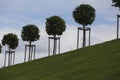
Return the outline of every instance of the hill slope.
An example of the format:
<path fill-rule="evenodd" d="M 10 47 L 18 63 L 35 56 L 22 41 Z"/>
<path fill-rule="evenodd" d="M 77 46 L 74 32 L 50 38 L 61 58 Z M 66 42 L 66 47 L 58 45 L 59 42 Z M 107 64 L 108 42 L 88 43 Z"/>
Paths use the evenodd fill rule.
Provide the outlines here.
<path fill-rule="evenodd" d="M 87 47 L 83 49 L 76 50 L 59 55 L 55 56 L 48 57 L 40 59 L 26 63 L 13 66 L 6 68 L 0 70 L 0 80 L 120 80 L 120 40 L 114 40 L 102 44 L 94 45 L 96 46 Z"/>

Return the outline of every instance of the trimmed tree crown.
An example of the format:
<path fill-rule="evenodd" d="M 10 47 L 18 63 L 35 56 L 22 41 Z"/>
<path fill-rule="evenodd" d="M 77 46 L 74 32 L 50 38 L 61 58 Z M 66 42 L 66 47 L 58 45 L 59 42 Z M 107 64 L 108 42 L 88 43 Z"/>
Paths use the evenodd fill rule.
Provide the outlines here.
<path fill-rule="evenodd" d="M 25 25 L 22 30 L 21 35 L 23 41 L 28 41 L 33 42 L 39 40 L 40 34 L 39 36 L 40 31 L 37 26 L 32 24 L 27 24 L 29 25 Z"/>
<path fill-rule="evenodd" d="M 85 26 L 87 25 L 91 25 L 95 19 L 95 9 L 91 6 L 87 4 L 81 4 L 81 5 L 75 8 L 73 12 L 73 17 L 75 21 L 76 22 Z"/>
<path fill-rule="evenodd" d="M 54 36 L 58 35 L 62 35 L 66 28 L 65 22 L 61 17 L 57 16 L 53 16 L 46 19 L 46 31 L 48 35 L 53 35 Z"/>
<path fill-rule="evenodd" d="M 120 0 L 112 0 L 113 4 L 112 6 L 114 6 L 120 8 Z"/>
<path fill-rule="evenodd" d="M 18 39 L 16 34 L 10 33 L 9 32 L 6 36 L 5 34 L 2 40 L 2 44 L 3 46 L 8 45 L 8 47 L 12 49 L 16 49 L 17 48 L 19 39 Z"/>

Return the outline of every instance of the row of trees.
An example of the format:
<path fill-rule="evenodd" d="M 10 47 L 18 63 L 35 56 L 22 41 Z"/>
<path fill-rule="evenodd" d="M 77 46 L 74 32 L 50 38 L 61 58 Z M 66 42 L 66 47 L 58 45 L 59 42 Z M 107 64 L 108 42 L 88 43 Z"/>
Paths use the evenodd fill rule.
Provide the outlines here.
<path fill-rule="evenodd" d="M 8 52 L 7 50 L 8 54 L 8 66 L 10 66 L 12 61 L 12 50 L 16 49 L 18 46 L 19 40 L 16 34 L 11 33 L 7 33 L 9 34 L 4 35 L 2 40 L 2 44 L 3 46 L 7 46 L 8 48 Z M 28 25 L 24 26 L 22 30 L 21 35 L 23 41 L 28 41 L 29 43 L 30 46 L 31 44 L 31 43 L 39 39 L 40 36 L 39 33 L 40 32 L 37 26 L 35 25 Z M 29 47 L 29 52 L 30 52 L 30 48 Z M 0 45 L 0 49 L 1 51 L 1 47 Z M 30 57 L 30 53 L 29 54 Z"/>
<path fill-rule="evenodd" d="M 65 22 L 63 19 L 58 16 L 53 16 L 46 19 L 46 31 L 48 34 L 49 35 L 53 35 L 54 37 L 54 51 L 56 48 L 56 39 L 55 41 L 56 35 L 62 35 L 62 34 L 65 30 L 66 27 Z M 21 33 L 21 37 L 23 41 L 27 41 L 29 44 L 29 46 L 33 45 L 32 44 L 32 42 L 39 40 L 40 36 L 39 34 L 40 32 L 39 28 L 35 25 L 31 24 L 30 24 L 23 26 L 23 28 Z M 18 39 L 17 35 L 12 33 L 9 33 L 5 35 L 4 36 L 2 40 L 2 44 L 3 46 L 7 46 L 8 48 L 8 55 L 9 53 L 8 58 L 8 66 L 11 65 L 12 56 L 11 54 L 11 50 L 16 49 L 18 46 L 19 39 Z M 30 46 L 29 49 L 28 61 L 30 61 L 30 57 L 31 53 L 30 50 L 31 52 L 31 48 Z M 1 47 L 2 47 L 0 44 L 0 49 L 1 51 Z"/>
<path fill-rule="evenodd" d="M 46 19 L 46 26 L 45 28 L 48 35 L 52 35 L 54 40 L 53 54 L 55 55 L 56 53 L 56 45 L 57 47 L 56 38 L 57 34 L 58 36 L 62 35 L 66 28 L 65 22 L 61 17 L 57 16 L 53 16 Z M 73 17 L 77 23 L 82 24 L 84 29 L 85 29 L 85 26 L 92 23 L 94 21 L 95 17 L 95 9 L 89 5 L 87 4 L 83 4 L 79 6 L 73 11 Z M 40 35 L 39 34 L 40 31 L 36 25 L 32 25 L 31 24 L 23 26 L 22 33 L 21 31 L 21 36 L 23 41 L 27 41 L 29 42 L 29 46 L 33 45 L 32 44 L 32 42 L 39 40 Z M 11 51 L 12 49 L 16 49 L 17 48 L 19 39 L 18 39 L 16 34 L 10 33 L 6 35 L 5 34 L 2 40 L 2 44 L 3 46 L 7 45 L 8 47 L 9 56 L 8 59 L 8 64 L 10 64 L 11 60 Z M 83 47 L 85 47 L 85 31 L 83 31 L 83 36 L 84 38 L 83 37 L 84 44 L 83 42 Z M 29 55 L 28 55 L 29 57 L 28 62 L 30 59 L 31 52 L 31 47 L 29 47 Z"/>
<path fill-rule="evenodd" d="M 75 8 L 73 12 L 73 17 L 75 21 L 76 22 L 82 25 L 83 27 L 83 47 L 87 46 L 86 45 L 86 35 L 85 31 L 86 27 L 84 26 L 91 25 L 95 19 L 95 9 L 91 6 L 87 4 L 81 4 L 81 5 Z M 66 28 L 65 22 L 61 17 L 57 16 L 53 16 L 46 19 L 46 26 L 45 28 L 48 35 L 52 35 L 54 40 L 53 53 L 54 54 L 55 54 L 56 48 L 56 38 L 57 34 L 58 36 L 62 35 Z M 33 45 L 32 44 L 32 42 L 39 40 L 40 36 L 39 34 L 40 32 L 39 28 L 36 25 L 30 24 L 23 26 L 22 30 L 21 35 L 22 40 L 25 41 L 29 42 L 29 46 Z M 9 34 L 4 35 L 2 40 L 2 44 L 3 46 L 7 46 L 8 48 L 9 55 L 8 60 L 8 64 L 10 64 L 11 60 L 11 50 L 16 49 L 18 46 L 19 39 L 18 39 L 17 35 L 12 33 L 7 33 Z M 118 7 L 120 8 L 120 0 L 112 0 L 114 4 L 113 5 L 113 6 Z M 28 61 L 30 58 L 30 46 L 29 49 L 29 57 Z M 0 44 L 0 53 L 1 51 L 2 46 Z"/>

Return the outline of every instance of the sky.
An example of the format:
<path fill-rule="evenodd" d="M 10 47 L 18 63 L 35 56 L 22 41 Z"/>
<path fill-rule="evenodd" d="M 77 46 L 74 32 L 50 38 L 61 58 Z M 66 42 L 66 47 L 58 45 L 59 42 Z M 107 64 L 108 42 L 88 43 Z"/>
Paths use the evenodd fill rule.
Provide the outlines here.
<path fill-rule="evenodd" d="M 76 23 L 73 18 L 72 15 L 73 10 L 78 6 L 81 4 L 89 4 L 96 9 L 96 16 L 95 20 L 92 25 L 86 26 L 89 27 L 92 29 L 91 40 L 91 44 L 93 45 L 107 41 L 111 40 L 116 38 L 116 15 L 119 14 L 119 9 L 111 6 L 112 4 L 112 0 L 0 0 L 0 40 L 2 39 L 4 35 L 10 33 L 16 33 L 19 39 L 19 45 L 15 51 L 16 51 L 16 54 L 15 63 L 22 63 L 24 59 L 24 45 L 29 43 L 27 42 L 22 41 L 21 37 L 21 33 L 22 27 L 28 24 L 33 24 L 37 25 L 40 30 L 40 39 L 32 44 L 36 44 L 37 47 L 36 58 L 46 57 L 48 54 L 48 36 L 45 30 L 45 26 L 46 18 L 48 18 L 55 15 L 59 16 L 65 20 L 66 24 L 66 30 L 61 37 L 61 52 L 64 52 L 76 49 L 77 43 L 77 27 L 82 27 L 81 25 Z M 4 59 L 4 53 L 7 49 L 8 48 L 3 46 L 2 52 L 0 55 L 0 66 L 1 68 L 4 64 L 3 65 Z M 82 32 L 80 32 L 80 48 L 82 44 Z M 52 54 L 52 47 L 53 45 L 51 45 L 51 54 Z M 54 42 L 52 41 L 51 41 L 51 44 Z M 88 37 L 87 40 L 88 42 Z"/>

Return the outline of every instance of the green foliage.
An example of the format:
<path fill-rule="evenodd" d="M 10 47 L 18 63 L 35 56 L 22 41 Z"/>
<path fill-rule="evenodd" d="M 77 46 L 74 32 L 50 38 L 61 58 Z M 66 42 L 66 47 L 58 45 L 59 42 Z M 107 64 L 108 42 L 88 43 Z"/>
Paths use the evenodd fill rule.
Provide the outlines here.
<path fill-rule="evenodd" d="M 53 16 L 46 19 L 46 31 L 48 35 L 54 35 L 52 36 L 58 35 L 62 35 L 66 28 L 65 21 L 61 18 L 58 16 Z"/>
<path fill-rule="evenodd" d="M 112 0 L 113 4 L 113 6 L 120 8 L 120 0 Z"/>
<path fill-rule="evenodd" d="M 39 40 L 40 34 L 39 36 L 40 31 L 37 26 L 32 24 L 27 24 L 29 25 L 25 25 L 22 30 L 21 35 L 23 41 L 28 41 L 33 42 Z"/>
<path fill-rule="evenodd" d="M 95 19 L 95 9 L 91 6 L 87 4 L 81 4 L 81 5 L 75 8 L 73 12 L 73 17 L 75 21 L 76 22 L 85 26 L 87 25 L 91 25 L 92 23 Z"/>
<path fill-rule="evenodd" d="M 60 55 L 52 56 L 40 59 L 25 63 L 12 66 L 6 68 L 0 69 L 0 80 L 120 80 L 120 39 L 111 41 L 101 44 L 89 47 L 83 48 L 65 53 Z"/>
<path fill-rule="evenodd" d="M 18 47 L 18 43 L 19 39 L 18 40 L 17 35 L 12 33 L 9 33 L 5 35 L 4 36 L 2 40 L 2 44 L 3 46 L 7 45 L 9 47 L 7 48 L 16 49 Z"/>

